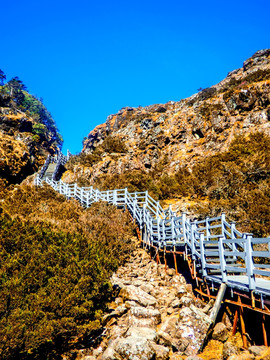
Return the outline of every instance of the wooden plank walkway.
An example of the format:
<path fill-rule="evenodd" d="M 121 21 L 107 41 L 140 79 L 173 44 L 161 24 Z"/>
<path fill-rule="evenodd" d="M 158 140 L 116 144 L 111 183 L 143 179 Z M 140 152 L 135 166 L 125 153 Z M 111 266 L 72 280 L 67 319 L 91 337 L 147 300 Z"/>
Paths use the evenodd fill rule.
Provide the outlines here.
<path fill-rule="evenodd" d="M 48 157 L 39 175 L 35 180 L 35 185 L 42 185 L 45 181 L 54 189 L 68 198 L 75 198 L 85 207 L 89 207 L 93 202 L 106 201 L 118 207 L 127 209 L 139 227 L 142 241 L 146 245 L 155 247 L 159 249 L 175 250 L 179 249 L 194 262 L 197 271 L 201 278 L 209 282 L 226 283 L 228 287 L 258 294 L 264 296 L 270 296 L 270 238 L 254 238 L 252 234 L 242 233 L 237 230 L 234 223 L 229 223 L 226 219 L 225 214 L 214 218 L 208 218 L 198 221 L 191 221 L 184 213 L 179 216 L 169 208 L 164 210 L 159 203 L 150 196 L 147 191 L 141 192 L 129 193 L 127 189 L 120 189 L 101 191 L 92 187 L 80 187 L 76 184 L 67 184 L 62 181 L 55 181 L 60 166 L 65 164 L 68 158 L 61 154 L 56 158 Z M 53 175 L 49 165 L 55 163 Z M 264 258 L 264 264 L 260 264 L 259 258 Z"/>

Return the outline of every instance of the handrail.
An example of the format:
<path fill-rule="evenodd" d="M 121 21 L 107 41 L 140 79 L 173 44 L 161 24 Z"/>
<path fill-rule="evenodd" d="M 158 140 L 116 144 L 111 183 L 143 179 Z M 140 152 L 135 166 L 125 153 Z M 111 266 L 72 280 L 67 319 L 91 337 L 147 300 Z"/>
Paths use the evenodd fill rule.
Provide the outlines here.
<path fill-rule="evenodd" d="M 262 257 L 270 259 L 270 238 L 261 239 L 252 237 L 252 235 L 239 232 L 235 227 L 235 223 L 226 221 L 225 213 L 218 217 L 192 221 L 186 217 L 185 213 L 178 217 L 170 208 L 165 210 L 160 206 L 159 202 L 153 199 L 147 192 L 129 192 L 127 188 L 101 191 L 92 187 L 80 187 L 76 184 L 69 184 L 49 178 L 42 179 L 38 175 L 35 180 L 35 185 L 42 185 L 44 181 L 55 190 L 68 198 L 75 198 L 85 207 L 89 207 L 93 202 L 104 201 L 128 210 L 140 229 L 143 241 L 149 245 L 163 248 L 171 249 L 177 246 L 183 248 L 186 254 L 191 256 L 202 276 L 207 280 L 217 282 L 225 282 L 231 288 L 235 287 L 263 294 L 270 295 L 270 287 L 264 288 L 256 276 L 263 276 L 270 281 L 270 266 L 261 266 L 256 259 Z M 246 277 L 247 281 L 240 284 L 236 282 L 237 276 L 242 274 Z M 65 156 L 59 156 L 56 164 L 62 164 L 68 160 Z M 263 251 L 258 249 L 258 244 L 265 244 Z"/>
<path fill-rule="evenodd" d="M 51 155 L 48 155 L 44 164 L 40 171 L 41 172 L 37 175 L 41 178 L 44 176 L 47 169 L 51 161 Z"/>

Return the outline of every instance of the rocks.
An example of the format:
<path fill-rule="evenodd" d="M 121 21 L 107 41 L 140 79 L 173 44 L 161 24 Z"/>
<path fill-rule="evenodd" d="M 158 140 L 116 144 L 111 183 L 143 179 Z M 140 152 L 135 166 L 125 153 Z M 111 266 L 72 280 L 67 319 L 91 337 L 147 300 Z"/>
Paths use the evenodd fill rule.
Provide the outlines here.
<path fill-rule="evenodd" d="M 223 359 L 224 360 L 228 359 L 231 355 L 235 355 L 239 353 L 239 349 L 232 343 L 228 341 L 224 344 L 223 351 L 222 355 Z"/>
<path fill-rule="evenodd" d="M 182 275 L 176 275 L 174 271 L 166 274 L 164 265 L 157 265 L 144 250 L 138 249 L 132 260 L 118 270 L 111 278 L 113 285 L 120 288 L 118 295 L 108 309 L 112 311 L 103 317 L 103 322 L 105 337 L 96 349 L 88 349 L 83 360 L 181 360 L 185 359 L 194 360 L 201 360 L 200 355 L 197 354 L 203 342 L 210 323 L 209 311 L 213 305 L 212 300 L 206 305 L 194 298 L 191 285 L 186 284 Z M 264 350 L 264 347 L 250 347 L 249 351 L 241 352 L 239 347 L 228 341 L 228 330 L 223 323 L 219 323 L 214 327 L 212 343 L 215 348 L 216 359 L 243 360 L 249 360 L 253 359 Z"/>
<path fill-rule="evenodd" d="M 218 340 L 222 342 L 225 342 L 228 338 L 228 332 L 226 326 L 222 323 L 217 323 L 214 328 L 213 332 L 212 337 L 214 340 Z"/>
<path fill-rule="evenodd" d="M 108 321 L 112 319 L 113 318 L 119 317 L 124 314 L 127 310 L 128 309 L 124 306 L 119 306 L 115 309 L 116 310 L 112 312 L 103 316 L 102 320 L 102 324 L 105 325 L 109 322 Z"/>
<path fill-rule="evenodd" d="M 262 355 L 267 349 L 267 347 L 265 346 L 250 346 L 248 349 L 250 353 L 256 356 L 262 356 Z"/>
<path fill-rule="evenodd" d="M 151 346 L 154 351 L 155 355 L 155 359 L 158 360 L 165 360 L 169 359 L 169 352 L 170 352 L 168 348 L 164 346 L 153 343 L 152 342 Z"/>
<path fill-rule="evenodd" d="M 129 285 L 131 286 L 126 286 L 122 288 L 119 294 L 124 300 L 130 300 L 135 301 L 139 304 L 143 306 L 152 306 L 156 305 L 157 301 L 155 298 L 144 291 L 140 288 L 133 285 Z"/>
<path fill-rule="evenodd" d="M 156 331 L 156 330 L 150 328 L 138 327 L 131 327 L 126 334 L 126 336 L 141 337 L 151 341 L 158 341 L 159 337 Z"/>
<path fill-rule="evenodd" d="M 161 321 L 161 314 L 159 310 L 155 309 L 142 307 L 137 306 L 131 308 L 131 314 L 138 318 L 153 318 L 156 325 L 160 323 Z"/>
<path fill-rule="evenodd" d="M 182 355 L 191 356 L 196 354 L 203 339 L 207 327 L 202 324 L 208 322 L 208 316 L 195 306 L 191 287 L 186 284 L 182 275 L 176 275 L 174 269 L 165 269 L 164 265 L 157 265 L 144 250 L 138 249 L 133 258 L 125 267 L 120 267 L 111 279 L 114 286 L 120 289 L 114 303 L 110 303 L 111 312 L 103 316 L 102 323 L 105 328 L 106 336 L 97 349 L 89 349 L 89 356 L 95 356 L 99 360 L 153 359 L 166 360 L 170 358 L 170 354 L 175 353 L 173 358 L 177 359 L 176 355 Z"/>

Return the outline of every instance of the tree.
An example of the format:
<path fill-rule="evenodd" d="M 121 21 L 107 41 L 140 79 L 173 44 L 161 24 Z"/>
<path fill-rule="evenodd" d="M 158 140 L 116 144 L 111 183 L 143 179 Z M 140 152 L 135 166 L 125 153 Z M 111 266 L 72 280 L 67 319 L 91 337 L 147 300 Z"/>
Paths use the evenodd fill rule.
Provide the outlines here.
<path fill-rule="evenodd" d="M 10 92 L 11 97 L 13 97 L 14 101 L 19 105 L 23 102 L 24 98 L 24 96 L 23 91 L 27 91 L 27 89 L 26 87 L 20 79 L 17 76 L 13 78 L 7 83 L 8 88 Z"/>
<path fill-rule="evenodd" d="M 0 68 L 0 85 L 3 86 L 4 84 L 4 80 L 6 80 L 6 76 L 2 70 Z"/>

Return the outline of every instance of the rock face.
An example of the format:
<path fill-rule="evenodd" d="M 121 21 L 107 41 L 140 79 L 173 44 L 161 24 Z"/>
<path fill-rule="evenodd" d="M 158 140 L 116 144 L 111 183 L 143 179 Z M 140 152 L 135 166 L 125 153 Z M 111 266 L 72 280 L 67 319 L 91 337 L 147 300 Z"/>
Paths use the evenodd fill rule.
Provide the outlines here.
<path fill-rule="evenodd" d="M 119 294 L 111 305 L 111 312 L 103 317 L 104 332 L 105 337 L 97 349 L 88 349 L 84 351 L 86 360 L 90 356 L 100 360 L 138 360 L 155 359 L 164 360 L 169 359 L 171 355 L 184 355 L 188 356 L 195 355 L 198 351 L 209 325 L 209 316 L 200 309 L 194 305 L 194 296 L 191 288 L 186 282 L 182 275 L 176 275 L 172 268 L 166 273 L 163 265 L 157 265 L 144 250 L 138 249 L 135 259 L 118 270 L 111 279 L 114 286 L 119 288 Z M 184 298 L 192 300 L 182 302 Z"/>
<path fill-rule="evenodd" d="M 235 135 L 246 133 L 256 129 L 270 134 L 270 49 L 259 51 L 244 63 L 243 68 L 233 71 L 219 84 L 203 90 L 187 99 L 180 101 L 135 108 L 125 107 L 116 114 L 110 115 L 105 123 L 96 127 L 88 136 L 84 142 L 83 153 L 91 154 L 108 136 L 124 142 L 127 150 L 123 151 L 108 150 L 102 154 L 101 158 L 95 160 L 91 170 L 80 168 L 75 170 L 80 177 L 84 177 L 93 182 L 100 176 L 106 174 L 120 174 L 128 171 L 137 170 L 149 172 L 162 165 L 165 172 L 172 174 L 185 162 L 191 166 L 202 156 L 207 156 L 226 149 Z M 77 178 L 69 174 L 71 181 Z"/>
<path fill-rule="evenodd" d="M 54 153 L 56 149 L 56 145 L 53 139 L 53 135 L 48 128 L 37 120 L 30 116 L 31 115 L 16 108 L 15 104 L 10 97 L 1 94 L 1 85 L 0 87 L 0 178 L 5 180 L 7 184 L 20 182 L 29 175 L 34 173 L 39 167 L 43 165 L 46 157 L 48 153 Z M 43 133 L 38 136 L 35 132 L 35 128 L 40 127 L 39 131 Z"/>

